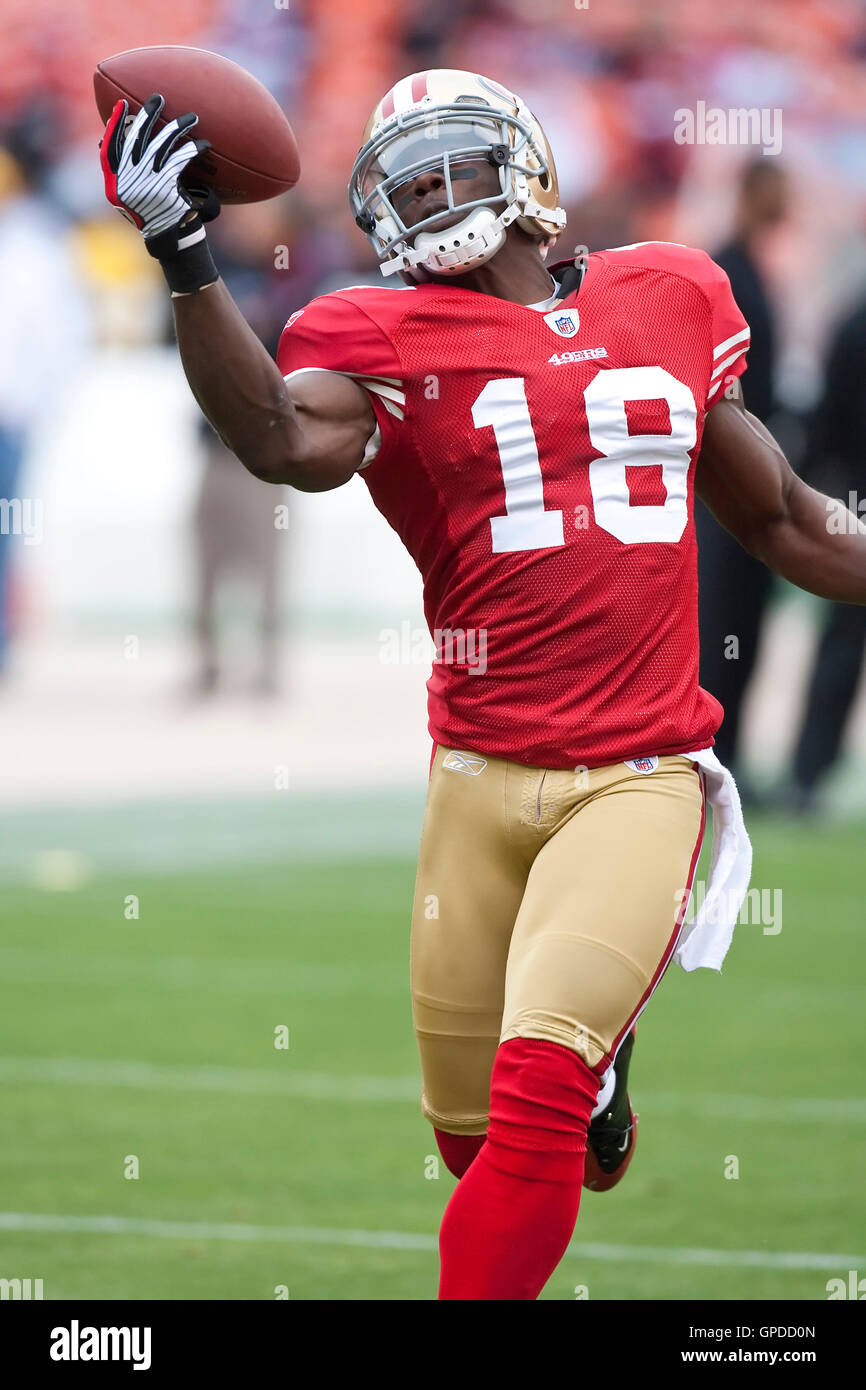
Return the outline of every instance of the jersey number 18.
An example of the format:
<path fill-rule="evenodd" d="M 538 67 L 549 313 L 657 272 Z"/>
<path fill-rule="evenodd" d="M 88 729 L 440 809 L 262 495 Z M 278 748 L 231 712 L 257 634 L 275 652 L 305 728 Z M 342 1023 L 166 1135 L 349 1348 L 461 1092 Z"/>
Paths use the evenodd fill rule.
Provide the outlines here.
<path fill-rule="evenodd" d="M 589 437 L 594 449 L 602 455 L 589 464 L 589 481 L 596 523 L 623 543 L 678 542 L 687 524 L 687 486 L 690 452 L 696 442 L 697 407 L 690 388 L 659 366 L 642 366 L 599 371 L 583 392 Z M 493 379 L 487 383 L 471 407 L 475 428 L 491 427 L 494 431 L 504 483 L 506 515 L 490 518 L 493 553 L 533 550 L 564 545 L 563 514 L 558 510 L 545 510 L 541 467 L 523 377 Z M 626 401 L 666 400 L 670 413 L 671 433 L 629 435 Z M 666 498 L 662 505 L 632 506 L 626 476 L 626 466 L 661 466 Z"/>

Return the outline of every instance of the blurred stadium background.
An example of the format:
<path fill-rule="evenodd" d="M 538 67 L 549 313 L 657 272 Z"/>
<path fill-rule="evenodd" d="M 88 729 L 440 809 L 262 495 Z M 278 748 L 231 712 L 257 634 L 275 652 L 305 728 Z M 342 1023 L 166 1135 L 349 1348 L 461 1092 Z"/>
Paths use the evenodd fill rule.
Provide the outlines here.
<path fill-rule="evenodd" d="M 90 73 L 99 59 L 135 45 L 181 43 L 216 49 L 251 69 L 283 103 L 301 142 L 302 183 L 287 199 L 222 214 L 216 256 L 246 313 L 270 346 L 289 313 L 326 288 L 380 278 L 344 198 L 348 174 L 369 109 L 401 74 L 433 66 L 472 67 L 511 85 L 537 110 L 555 151 L 569 221 L 564 252 L 658 238 L 718 248 L 735 228 L 739 177 L 755 149 L 675 143 L 673 111 L 696 104 L 781 109 L 788 209 L 756 245 L 778 336 L 772 423 L 798 467 L 810 468 L 810 430 L 835 325 L 866 296 L 866 10 L 857 0 L 595 1 L 537 0 L 149 0 L 133 8 L 83 0 L 48 9 L 6 0 L 0 15 L 0 496 L 20 501 L 0 533 L 0 918 L 0 1074 L 4 1095 L 0 1276 L 43 1278 L 46 1298 L 347 1298 L 431 1298 L 436 1287 L 435 1230 L 453 1180 L 432 1170 L 433 1136 L 421 1118 L 407 985 L 408 919 L 429 749 L 425 728 L 426 648 L 417 574 L 358 482 L 330 495 L 281 497 L 227 464 L 201 427 L 172 345 L 164 288 L 136 233 L 103 204 Z M 545 1297 L 635 1298 L 824 1299 L 826 1280 L 866 1266 L 862 994 L 866 969 L 861 863 L 866 809 L 866 700 L 858 696 L 821 803 L 807 819 L 783 794 L 826 605 L 776 583 L 744 709 L 741 767 L 754 786 L 755 885 L 782 894 L 783 919 L 742 924 L 723 977 L 671 975 L 642 1025 L 633 1071 L 642 1142 L 627 1182 L 610 1197 L 585 1196 L 575 1241 Z"/>

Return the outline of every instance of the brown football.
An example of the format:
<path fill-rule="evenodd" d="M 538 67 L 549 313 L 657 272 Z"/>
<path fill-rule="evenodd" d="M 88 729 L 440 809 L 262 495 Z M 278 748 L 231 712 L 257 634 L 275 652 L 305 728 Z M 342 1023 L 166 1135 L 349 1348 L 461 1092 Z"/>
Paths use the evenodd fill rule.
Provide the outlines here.
<path fill-rule="evenodd" d="M 300 171 L 297 142 L 287 118 L 270 92 L 246 70 L 220 55 L 205 50 L 181 46 L 157 46 L 129 50 L 101 61 L 94 74 L 94 90 L 99 114 L 105 123 L 118 99 L 127 99 L 131 113 L 136 113 L 152 93 L 160 93 L 166 101 L 157 127 L 192 110 L 200 118 L 188 137 L 209 139 L 211 147 L 189 165 L 183 181 L 212 187 L 223 203 L 253 203 L 277 196 L 295 185 Z"/>

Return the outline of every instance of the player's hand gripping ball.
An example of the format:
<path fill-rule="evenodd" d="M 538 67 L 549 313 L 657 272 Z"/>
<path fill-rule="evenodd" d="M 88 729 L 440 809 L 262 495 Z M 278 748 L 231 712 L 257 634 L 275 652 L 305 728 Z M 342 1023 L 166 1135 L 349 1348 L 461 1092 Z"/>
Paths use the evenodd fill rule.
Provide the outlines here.
<path fill-rule="evenodd" d="M 152 94 L 135 117 L 129 117 L 128 103 L 123 99 L 117 102 L 108 121 L 100 148 L 106 195 L 109 201 L 142 231 L 146 241 L 172 231 L 178 232 L 181 224 L 197 212 L 205 222 L 219 213 L 219 202 L 212 190 L 202 189 L 196 198 L 196 190 L 182 186 L 180 179 L 189 164 L 209 146 L 208 140 L 184 138 L 198 122 L 198 115 L 189 112 L 170 122 L 157 132 L 155 128 L 165 99 L 159 94 Z"/>

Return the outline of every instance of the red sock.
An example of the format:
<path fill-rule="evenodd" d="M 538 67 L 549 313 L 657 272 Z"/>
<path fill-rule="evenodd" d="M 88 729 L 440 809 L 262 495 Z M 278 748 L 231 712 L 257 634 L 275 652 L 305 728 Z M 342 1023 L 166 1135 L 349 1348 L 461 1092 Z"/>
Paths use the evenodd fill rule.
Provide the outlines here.
<path fill-rule="evenodd" d="M 499 1046 L 491 1080 L 490 1120 L 486 1142 L 455 1190 L 445 1212 L 440 1233 L 441 1278 L 439 1296 L 441 1300 L 535 1300 L 565 1252 L 573 1231 L 579 1206 L 584 1166 L 586 1133 L 599 1088 L 599 1079 L 578 1055 L 558 1044 L 532 1039 L 513 1039 Z"/>
<path fill-rule="evenodd" d="M 448 1133 L 434 1128 L 434 1132 L 441 1155 L 450 1172 L 456 1177 L 461 1178 L 485 1143 L 485 1135 L 474 1136 Z"/>

